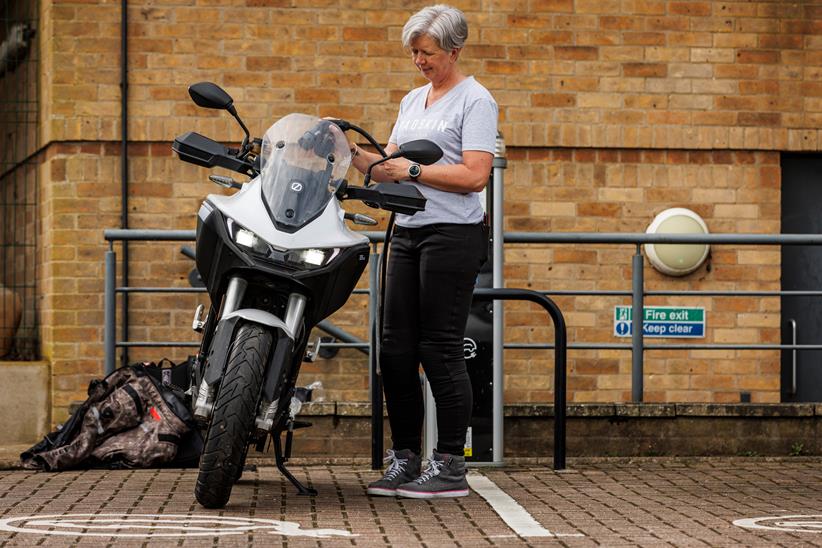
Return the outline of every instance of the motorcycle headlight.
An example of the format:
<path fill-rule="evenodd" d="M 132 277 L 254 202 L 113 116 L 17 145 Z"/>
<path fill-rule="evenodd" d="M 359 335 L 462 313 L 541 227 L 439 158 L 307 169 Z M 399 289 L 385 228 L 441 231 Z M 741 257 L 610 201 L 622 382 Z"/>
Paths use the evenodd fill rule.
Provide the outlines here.
<path fill-rule="evenodd" d="M 243 228 L 236 227 L 233 236 L 234 241 L 239 245 L 249 249 L 258 254 L 267 256 L 269 254 L 270 248 L 269 244 L 260 238 L 253 232 Z"/>
<path fill-rule="evenodd" d="M 321 267 L 326 265 L 339 255 L 341 248 L 312 248 L 289 250 L 281 250 L 272 246 L 253 232 L 228 219 L 227 224 L 232 238 L 235 243 L 273 262 L 284 264 L 292 268 L 301 269 L 311 269 Z"/>
<path fill-rule="evenodd" d="M 332 261 L 340 252 L 340 248 L 309 248 L 305 249 L 292 250 L 286 253 L 284 257 L 285 261 L 289 264 L 300 267 L 309 269 L 324 266 Z"/>

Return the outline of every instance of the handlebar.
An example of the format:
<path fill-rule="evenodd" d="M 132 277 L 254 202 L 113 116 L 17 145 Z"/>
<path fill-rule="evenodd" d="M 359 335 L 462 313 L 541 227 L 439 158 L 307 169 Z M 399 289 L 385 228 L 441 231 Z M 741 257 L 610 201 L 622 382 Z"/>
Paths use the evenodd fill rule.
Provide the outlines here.
<path fill-rule="evenodd" d="M 329 121 L 337 125 L 343 131 L 353 130 L 366 138 L 371 145 L 375 147 L 382 157 L 387 157 L 385 150 L 367 131 L 345 120 L 339 119 L 330 119 Z"/>
<path fill-rule="evenodd" d="M 239 156 L 235 153 L 236 149 L 232 149 L 198 133 L 189 132 L 176 138 L 172 144 L 172 148 L 182 160 L 204 167 L 212 167 L 219 166 L 252 177 L 259 175 L 259 163 L 248 161 L 247 156 Z"/>

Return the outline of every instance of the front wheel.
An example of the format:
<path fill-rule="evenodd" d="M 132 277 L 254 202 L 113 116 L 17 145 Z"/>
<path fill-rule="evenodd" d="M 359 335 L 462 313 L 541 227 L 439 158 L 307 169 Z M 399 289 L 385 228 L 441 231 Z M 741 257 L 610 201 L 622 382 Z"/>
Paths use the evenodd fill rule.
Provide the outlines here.
<path fill-rule="evenodd" d="M 209 426 L 199 466 L 199 473 L 195 488 L 195 497 L 200 504 L 207 508 L 222 508 L 228 502 L 233 484 L 240 473 L 245 459 L 250 433 L 254 425 L 265 365 L 272 345 L 272 334 L 257 324 L 243 324 L 238 329 L 234 339 Z"/>

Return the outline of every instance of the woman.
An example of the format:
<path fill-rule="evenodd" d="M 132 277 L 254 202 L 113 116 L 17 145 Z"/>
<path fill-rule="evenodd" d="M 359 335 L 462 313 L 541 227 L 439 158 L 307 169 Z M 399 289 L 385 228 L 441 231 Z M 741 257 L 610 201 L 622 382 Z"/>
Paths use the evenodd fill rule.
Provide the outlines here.
<path fill-rule="evenodd" d="M 449 6 L 438 5 L 422 9 L 408 20 L 402 34 L 403 46 L 409 49 L 415 66 L 430 83 L 408 93 L 400 104 L 399 113 L 385 152 L 396 152 L 400 144 L 417 139 L 430 139 L 445 151 L 441 160 L 432 166 L 421 166 L 404 159 L 390 160 L 374 169 L 371 176 L 378 181 L 396 181 L 417 186 L 427 199 L 426 210 L 411 216 L 398 214 L 388 260 L 384 326 L 380 361 L 393 444 L 387 459 L 390 464 L 383 478 L 369 485 L 368 494 L 420 498 L 466 496 L 464 445 L 472 408 L 472 390 L 463 355 L 464 332 L 477 273 L 487 256 L 487 232 L 478 193 L 484 188 L 490 175 L 497 131 L 498 108 L 491 94 L 472 77 L 462 74 L 457 63 L 469 29 L 462 11 Z M 436 400 L 438 437 L 435 450 L 424 473 L 420 474 L 424 405 L 418 370 L 421 363 Z M 353 165 L 362 172 L 381 156 L 352 146 Z"/>

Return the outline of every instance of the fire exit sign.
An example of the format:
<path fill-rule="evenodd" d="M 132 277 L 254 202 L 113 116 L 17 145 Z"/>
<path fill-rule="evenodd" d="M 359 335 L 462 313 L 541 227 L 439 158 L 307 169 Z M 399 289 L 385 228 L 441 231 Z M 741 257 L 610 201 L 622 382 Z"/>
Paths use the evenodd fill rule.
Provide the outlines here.
<path fill-rule="evenodd" d="M 687 307 L 645 307 L 643 313 L 643 333 L 645 337 L 670 338 L 705 338 L 705 308 Z M 615 306 L 614 311 L 614 335 L 618 337 L 632 337 L 632 308 L 628 306 Z"/>

